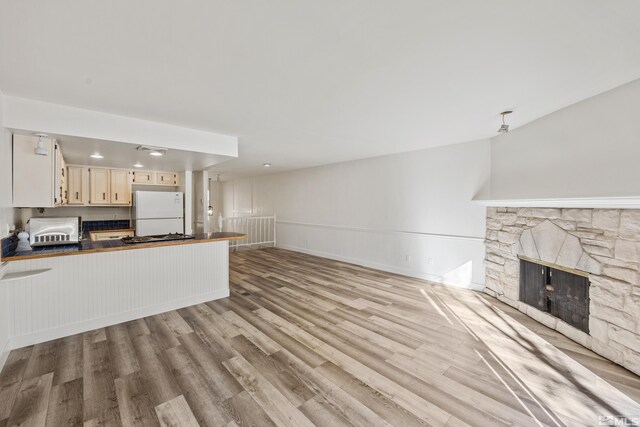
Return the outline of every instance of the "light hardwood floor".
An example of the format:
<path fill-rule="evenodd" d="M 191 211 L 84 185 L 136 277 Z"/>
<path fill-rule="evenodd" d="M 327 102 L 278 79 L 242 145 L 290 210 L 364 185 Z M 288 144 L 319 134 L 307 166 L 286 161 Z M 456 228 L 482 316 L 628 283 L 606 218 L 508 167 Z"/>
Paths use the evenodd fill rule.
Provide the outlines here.
<path fill-rule="evenodd" d="M 279 249 L 268 249 L 231 254 L 231 297 L 13 351 L 0 375 L 0 425 L 113 425 L 310 426 L 520 425 L 598 425 L 599 415 L 640 416 L 640 378 L 563 337 L 486 295 Z"/>

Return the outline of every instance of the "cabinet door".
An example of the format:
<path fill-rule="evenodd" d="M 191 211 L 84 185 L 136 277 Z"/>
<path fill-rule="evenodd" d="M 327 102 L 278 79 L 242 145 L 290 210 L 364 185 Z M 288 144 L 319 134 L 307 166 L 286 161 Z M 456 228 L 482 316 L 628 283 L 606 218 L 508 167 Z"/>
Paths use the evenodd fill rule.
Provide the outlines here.
<path fill-rule="evenodd" d="M 61 152 L 61 159 L 60 157 L 61 163 L 60 167 L 61 181 L 62 185 L 61 186 L 61 205 L 67 205 L 69 196 L 68 185 L 68 175 L 67 166 Z"/>
<path fill-rule="evenodd" d="M 92 204 L 101 205 L 110 204 L 110 173 L 109 169 L 97 168 L 89 168 L 90 194 L 90 203 Z"/>
<path fill-rule="evenodd" d="M 110 172 L 110 203 L 113 205 L 130 205 L 130 195 L 129 170 L 120 170 L 112 169 Z"/>
<path fill-rule="evenodd" d="M 54 140 L 54 179 L 55 183 L 54 192 L 54 205 L 59 206 L 64 204 L 65 179 L 64 176 L 64 162 L 59 144 Z"/>
<path fill-rule="evenodd" d="M 83 167 L 79 166 L 68 166 L 67 169 L 68 205 L 83 205 L 85 202 L 83 191 Z"/>
<path fill-rule="evenodd" d="M 138 184 L 154 184 L 155 182 L 155 172 L 151 171 L 134 171 L 133 174 L 133 183 Z"/>
<path fill-rule="evenodd" d="M 161 185 L 176 185 L 176 179 L 177 175 L 175 173 L 171 172 L 157 172 L 156 175 L 156 184 Z"/>

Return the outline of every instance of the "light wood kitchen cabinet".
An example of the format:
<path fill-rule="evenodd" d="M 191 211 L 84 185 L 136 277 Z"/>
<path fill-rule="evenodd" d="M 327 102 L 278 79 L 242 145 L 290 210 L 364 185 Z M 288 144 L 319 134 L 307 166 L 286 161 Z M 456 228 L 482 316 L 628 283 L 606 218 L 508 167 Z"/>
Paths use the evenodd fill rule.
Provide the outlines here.
<path fill-rule="evenodd" d="M 89 178 L 90 188 L 89 203 L 93 205 L 106 205 L 110 204 L 110 170 L 105 168 L 99 168 L 91 167 L 89 170 Z"/>
<path fill-rule="evenodd" d="M 131 194 L 130 173 L 128 170 L 114 169 L 110 169 L 110 205 L 130 205 L 131 201 Z"/>
<path fill-rule="evenodd" d="M 68 165 L 67 170 L 68 205 L 84 205 L 86 202 L 84 187 L 84 176 L 85 168 L 81 166 L 74 166 Z"/>
<path fill-rule="evenodd" d="M 156 185 L 169 185 L 173 186 L 177 185 L 177 174 L 173 172 L 156 172 Z"/>
<path fill-rule="evenodd" d="M 178 186 L 178 174 L 175 172 L 167 172 L 145 171 L 137 171 L 133 171 L 133 176 L 132 183 L 138 185 L 155 185 Z"/>
<path fill-rule="evenodd" d="M 64 161 L 61 150 L 55 139 L 46 137 L 41 138 L 31 135 L 13 135 L 13 207 L 22 207 L 42 208 L 59 206 L 64 204 L 66 185 L 65 177 L 62 173 L 64 166 Z M 47 154 L 41 155 L 35 153 L 39 139 Z"/>
<path fill-rule="evenodd" d="M 153 171 L 134 171 L 133 174 L 133 183 L 136 184 L 155 184 L 155 174 L 157 174 Z"/>

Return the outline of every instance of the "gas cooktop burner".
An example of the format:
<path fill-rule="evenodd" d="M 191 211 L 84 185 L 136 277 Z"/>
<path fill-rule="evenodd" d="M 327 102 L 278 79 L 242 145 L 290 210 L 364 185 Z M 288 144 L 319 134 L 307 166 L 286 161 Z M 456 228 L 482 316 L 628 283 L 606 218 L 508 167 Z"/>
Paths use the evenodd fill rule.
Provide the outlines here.
<path fill-rule="evenodd" d="M 121 239 L 123 243 L 128 244 L 133 244 L 146 243 L 168 241 L 183 240 L 194 239 L 195 236 L 178 233 L 172 233 L 164 235 L 141 236 L 125 237 Z"/>

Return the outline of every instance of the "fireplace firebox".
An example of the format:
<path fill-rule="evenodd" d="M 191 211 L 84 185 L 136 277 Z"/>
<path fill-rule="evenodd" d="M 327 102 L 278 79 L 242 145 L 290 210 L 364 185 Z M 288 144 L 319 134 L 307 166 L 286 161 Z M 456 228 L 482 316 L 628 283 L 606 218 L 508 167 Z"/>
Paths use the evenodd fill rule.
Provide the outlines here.
<path fill-rule="evenodd" d="M 547 312 L 574 327 L 589 334 L 589 280 L 587 275 L 580 272 L 572 272 L 557 266 L 543 264 L 520 258 L 520 301 L 521 301 L 542 311 Z"/>

